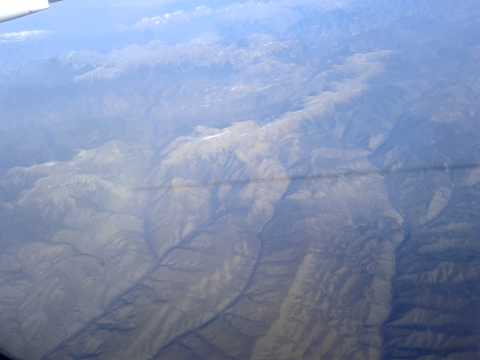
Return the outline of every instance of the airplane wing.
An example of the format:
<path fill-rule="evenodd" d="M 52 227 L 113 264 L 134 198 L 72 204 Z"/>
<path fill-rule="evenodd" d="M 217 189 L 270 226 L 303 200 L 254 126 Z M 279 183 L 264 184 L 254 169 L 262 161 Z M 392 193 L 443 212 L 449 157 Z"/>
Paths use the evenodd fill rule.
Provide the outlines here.
<path fill-rule="evenodd" d="M 0 0 L 0 22 L 4 22 L 45 10 L 49 8 L 51 3 L 57 2 L 62 0 Z"/>

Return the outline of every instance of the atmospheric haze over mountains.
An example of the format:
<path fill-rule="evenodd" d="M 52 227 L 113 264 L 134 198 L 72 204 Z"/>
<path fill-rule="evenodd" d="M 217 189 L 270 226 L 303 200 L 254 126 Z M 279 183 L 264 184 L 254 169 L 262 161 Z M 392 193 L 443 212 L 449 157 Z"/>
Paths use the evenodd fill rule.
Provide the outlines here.
<path fill-rule="evenodd" d="M 0 26 L 0 349 L 18 359 L 299 360 L 374 359 L 468 360 L 480 358 L 480 3 L 475 0 L 413 0 L 145 1 L 64 2 L 47 13 Z"/>

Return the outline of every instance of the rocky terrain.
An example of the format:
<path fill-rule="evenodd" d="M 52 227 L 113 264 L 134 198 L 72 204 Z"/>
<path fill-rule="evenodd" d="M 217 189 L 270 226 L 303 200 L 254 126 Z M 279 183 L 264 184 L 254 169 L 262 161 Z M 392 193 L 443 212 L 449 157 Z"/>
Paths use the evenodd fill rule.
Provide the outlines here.
<path fill-rule="evenodd" d="M 230 41 L 213 39 L 170 45 L 152 42 L 142 47 L 128 46 L 108 54 L 76 53 L 19 70 L 18 81 L 6 76 L 0 87 L 0 103 L 8 120 L 0 122 L 0 204 L 0 348 L 22 359 L 300 360 L 337 359 L 480 359 L 480 241 L 480 139 L 479 135 L 480 57 L 480 7 L 475 1 L 455 2 L 444 0 L 434 3 L 427 1 L 335 1 L 304 14 L 283 29 L 262 18 L 253 20 L 248 35 L 233 30 L 246 21 L 235 19 Z M 207 15 L 222 18 L 232 9 L 227 6 Z M 19 94 L 30 101 L 28 107 L 18 106 Z M 191 17 L 200 18 L 206 10 L 197 9 Z M 314 5 L 299 2 L 302 10 Z"/>

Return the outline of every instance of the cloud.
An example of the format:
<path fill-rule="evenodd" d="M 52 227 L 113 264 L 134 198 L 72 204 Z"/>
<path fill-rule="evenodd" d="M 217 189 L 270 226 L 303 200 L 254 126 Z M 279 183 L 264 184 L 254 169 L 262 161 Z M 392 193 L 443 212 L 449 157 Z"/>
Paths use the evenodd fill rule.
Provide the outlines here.
<path fill-rule="evenodd" d="M 178 34 L 186 31 L 186 37 L 180 36 L 180 42 L 168 45 L 157 37 L 151 42 L 134 44 L 102 54 L 80 52 L 72 53 L 66 61 L 71 62 L 79 72 L 76 81 L 87 80 L 113 79 L 141 67 L 172 66 L 221 66 L 225 65 L 237 67 L 254 62 L 268 64 L 274 53 L 280 53 L 287 45 L 274 40 L 263 39 L 254 45 L 240 47 L 228 38 L 229 31 L 236 25 L 240 28 L 244 39 L 250 39 L 263 33 L 274 34 L 271 38 L 281 38 L 283 31 L 302 19 L 309 8 L 327 12 L 328 10 L 347 7 L 353 0 L 268 0 L 224 1 L 215 5 L 210 1 L 201 6 L 199 1 L 192 1 L 189 8 L 181 7 L 182 3 L 174 0 L 145 0 L 141 3 L 172 4 L 168 7 L 174 10 L 142 18 L 134 24 L 133 28 L 139 31 L 159 29 L 159 33 Z M 130 4 L 130 0 L 122 0 L 121 4 L 125 5 Z M 191 33 L 184 29 L 192 29 Z M 187 37 L 192 40 L 185 41 Z"/>
<path fill-rule="evenodd" d="M 44 30 L 27 30 L 25 31 L 5 33 L 0 33 L 0 44 L 16 43 L 25 42 L 25 41 L 41 39 L 47 37 L 51 32 Z"/>
<path fill-rule="evenodd" d="M 75 5 L 68 5 L 71 6 L 78 6 L 84 9 L 100 8 L 105 10 L 107 8 L 155 8 L 177 4 L 182 2 L 182 0 L 106 0 L 102 1 L 94 0 L 84 0 L 79 2 Z"/>
<path fill-rule="evenodd" d="M 292 0 L 260 1 L 250 1 L 234 2 L 222 7 L 209 7 L 204 5 L 198 6 L 190 10 L 180 10 L 164 13 L 157 16 L 145 17 L 138 21 L 133 27 L 138 30 L 147 30 L 169 25 L 178 25 L 200 20 L 207 19 L 216 23 L 233 23 L 237 22 L 244 23 L 273 22 L 274 24 L 281 23 L 286 26 L 299 20 L 303 16 L 298 8 L 307 7 L 326 11 L 334 9 L 346 7 L 351 3 L 351 0 Z"/>
<path fill-rule="evenodd" d="M 288 48 L 288 44 L 274 39 L 266 35 L 250 37 L 248 44 L 242 47 L 230 44 L 225 44 L 214 37 L 202 37 L 183 43 L 172 45 L 166 45 L 157 41 L 153 41 L 146 44 L 136 44 L 104 54 L 79 52 L 70 54 L 64 60 L 75 68 L 80 69 L 84 68 L 88 70 L 78 76 L 76 80 L 90 80 L 113 79 L 138 68 L 162 66 L 181 66 L 185 65 L 198 67 L 221 66 L 229 65 L 235 68 L 245 68 L 252 64 L 267 64 L 274 67 L 274 56 Z"/>
<path fill-rule="evenodd" d="M 235 3 L 225 7 L 217 8 L 212 8 L 205 6 L 199 6 L 189 11 L 180 10 L 172 12 L 168 12 L 157 16 L 143 18 L 135 24 L 135 28 L 141 30 L 150 29 L 167 25 L 176 25 L 183 24 L 197 20 L 208 19 L 216 23 L 225 22 L 255 22 L 270 21 L 276 18 L 282 18 L 284 22 L 296 16 L 288 8 L 277 4 L 250 1 L 245 3 Z"/>
<path fill-rule="evenodd" d="M 171 12 L 168 12 L 158 16 L 146 17 L 143 18 L 134 25 L 134 28 L 141 30 L 157 27 L 170 24 L 178 24 L 190 22 L 194 19 L 212 15 L 214 12 L 214 10 L 210 8 L 204 6 L 200 6 L 189 12 L 183 10 L 179 10 Z"/>
<path fill-rule="evenodd" d="M 179 3 L 179 0 L 118 0 L 111 4 L 110 3 L 111 6 L 120 7 L 153 7 L 169 5 Z M 98 4 L 97 0 L 96 3 Z M 102 6 L 104 5 L 99 4 Z"/>

